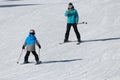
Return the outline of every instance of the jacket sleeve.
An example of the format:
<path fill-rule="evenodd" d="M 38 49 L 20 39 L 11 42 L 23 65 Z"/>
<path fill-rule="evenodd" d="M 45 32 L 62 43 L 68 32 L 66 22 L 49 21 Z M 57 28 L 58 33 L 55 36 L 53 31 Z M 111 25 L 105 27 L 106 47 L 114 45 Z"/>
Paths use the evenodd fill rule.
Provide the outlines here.
<path fill-rule="evenodd" d="M 37 39 L 36 42 L 36 43 L 39 48 L 41 48 L 41 46 L 39 42 L 38 41 Z"/>
<path fill-rule="evenodd" d="M 23 48 L 25 48 L 27 44 L 26 43 L 27 38 L 26 38 L 24 43 L 22 47 Z"/>
<path fill-rule="evenodd" d="M 75 10 L 75 20 L 77 24 L 79 21 L 79 16 L 77 10 Z"/>
<path fill-rule="evenodd" d="M 69 16 L 67 15 L 69 14 L 67 10 L 64 15 L 67 16 Z"/>
<path fill-rule="evenodd" d="M 24 43 L 22 47 L 22 49 L 25 49 L 26 45 L 26 43 Z"/>

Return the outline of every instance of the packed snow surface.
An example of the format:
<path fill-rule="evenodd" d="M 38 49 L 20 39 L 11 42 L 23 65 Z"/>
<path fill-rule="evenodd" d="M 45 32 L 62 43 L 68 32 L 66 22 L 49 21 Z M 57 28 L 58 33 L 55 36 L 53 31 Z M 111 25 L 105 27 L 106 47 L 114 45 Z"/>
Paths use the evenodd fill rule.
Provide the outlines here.
<path fill-rule="evenodd" d="M 0 48 L 0 80 L 120 80 L 120 0 L 0 0 L 0 43 L 1 41 Z M 43 63 L 38 65 L 34 65 L 35 63 L 34 56 L 31 54 L 29 58 L 30 64 L 21 65 L 16 63 L 22 50 L 22 46 L 26 37 L 28 34 L 30 29 L 35 29 L 37 38 L 41 44 L 42 48 L 39 54 L 39 49 L 36 50 L 39 55 L 40 53 L 40 59 Z M 73 3 L 75 8 L 78 12 L 80 18 L 79 23 L 83 22 L 87 22 L 89 24 L 78 24 L 78 28 L 81 35 L 82 42 L 80 45 L 76 45 L 77 41 L 76 36 L 72 27 L 69 39 L 73 42 L 61 45 L 58 43 L 63 42 L 66 29 L 67 18 L 64 15 L 64 13 L 67 9 L 69 1 Z M 24 50 L 21 57 L 19 62 L 21 63 L 23 62 L 26 51 Z"/>

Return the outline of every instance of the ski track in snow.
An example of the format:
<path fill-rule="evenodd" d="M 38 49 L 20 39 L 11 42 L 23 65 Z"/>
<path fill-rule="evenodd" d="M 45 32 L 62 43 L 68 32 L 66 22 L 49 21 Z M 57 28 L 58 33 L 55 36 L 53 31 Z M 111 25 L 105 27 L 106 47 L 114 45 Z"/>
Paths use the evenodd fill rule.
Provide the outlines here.
<path fill-rule="evenodd" d="M 67 0 L 69 1 L 61 0 L 35 0 L 37 1 L 31 0 L 0 0 L 0 34 L 1 38 L 0 39 L 1 43 L 0 48 L 1 53 L 0 54 L 1 58 L 0 59 L 0 80 L 120 80 L 120 48 L 119 50 L 120 42 L 119 44 L 120 38 L 120 33 L 119 29 L 120 23 L 119 24 L 120 18 L 120 1 L 118 0 L 81 0 Z M 24 40 L 28 33 L 31 28 L 36 29 L 36 35 L 42 46 L 42 48 L 40 51 L 40 59 L 44 63 L 35 66 L 35 61 L 32 53 L 29 58 L 30 64 L 21 65 L 16 63 L 21 51 L 21 47 L 24 42 Z M 79 24 L 78 27 L 83 41 L 80 45 L 76 45 L 77 41 L 73 29 L 71 29 L 70 37 L 69 37 L 72 42 L 61 45 L 59 43 L 64 41 L 64 35 L 66 27 L 66 17 L 64 17 L 64 13 L 66 10 L 69 2 L 73 2 L 74 6 L 78 11 L 80 19 L 80 22 L 88 22 L 88 24 Z M 24 50 L 20 60 L 22 64 L 25 53 Z M 38 47 L 37 50 L 38 53 Z"/>

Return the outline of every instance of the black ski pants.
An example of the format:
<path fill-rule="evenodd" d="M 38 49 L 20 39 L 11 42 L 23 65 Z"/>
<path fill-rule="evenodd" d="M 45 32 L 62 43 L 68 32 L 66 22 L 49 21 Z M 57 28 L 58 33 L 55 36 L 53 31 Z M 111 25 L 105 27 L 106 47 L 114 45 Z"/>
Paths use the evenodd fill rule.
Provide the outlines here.
<path fill-rule="evenodd" d="M 77 37 L 78 41 L 82 40 L 81 39 L 80 33 L 79 32 L 77 28 L 77 25 L 75 24 L 67 24 L 67 27 L 65 35 L 65 40 L 63 41 L 68 41 L 70 30 L 72 25 L 73 27 L 73 28 Z"/>
<path fill-rule="evenodd" d="M 28 62 L 28 58 L 30 54 L 30 51 L 27 51 L 25 56 L 24 59 L 25 62 Z M 37 55 L 36 51 L 31 51 L 34 56 L 36 61 L 39 61 L 38 55 Z"/>

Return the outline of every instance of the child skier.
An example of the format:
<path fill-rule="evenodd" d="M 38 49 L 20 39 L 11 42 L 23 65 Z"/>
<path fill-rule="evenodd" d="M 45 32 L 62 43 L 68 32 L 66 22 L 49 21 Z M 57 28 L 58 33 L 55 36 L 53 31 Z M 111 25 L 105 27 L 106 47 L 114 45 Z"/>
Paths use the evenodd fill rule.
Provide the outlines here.
<path fill-rule="evenodd" d="M 28 60 L 28 58 L 30 54 L 31 51 L 34 56 L 36 61 L 36 65 L 37 64 L 41 63 L 41 61 L 39 61 L 39 58 L 36 52 L 35 45 L 36 43 L 40 50 L 41 48 L 41 46 L 38 41 L 36 37 L 35 36 L 35 30 L 33 29 L 31 29 L 28 36 L 25 41 L 24 45 L 23 45 L 22 49 L 25 49 L 26 46 L 27 51 L 25 56 L 24 59 L 24 63 L 29 63 Z"/>

